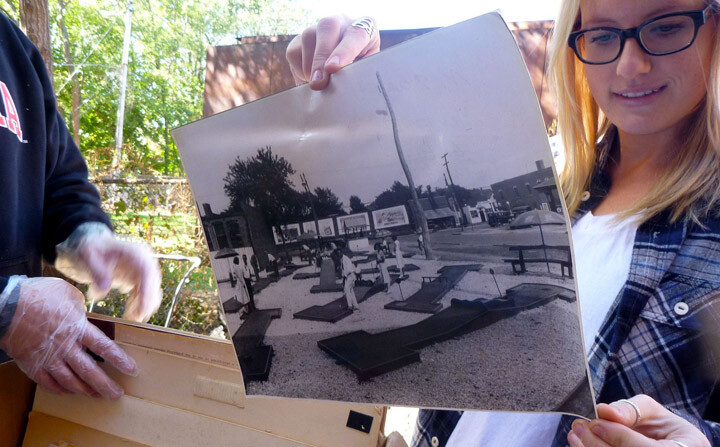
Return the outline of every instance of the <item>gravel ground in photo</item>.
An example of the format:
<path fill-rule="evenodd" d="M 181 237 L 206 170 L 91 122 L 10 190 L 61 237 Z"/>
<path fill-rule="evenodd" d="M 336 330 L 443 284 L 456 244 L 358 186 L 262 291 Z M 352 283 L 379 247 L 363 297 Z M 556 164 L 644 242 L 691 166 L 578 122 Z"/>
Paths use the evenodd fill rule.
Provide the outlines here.
<path fill-rule="evenodd" d="M 585 375 L 584 359 L 580 337 L 577 304 L 558 300 L 456 338 L 420 349 L 421 361 L 361 382 L 353 372 L 319 349 L 318 340 L 357 330 L 374 333 L 419 322 L 431 315 L 384 309 L 384 304 L 402 297 L 398 285 L 392 286 L 389 295 L 382 292 L 360 304 L 360 310 L 337 323 L 330 323 L 293 319 L 293 313 L 313 305 L 321 305 L 340 297 L 342 293 L 310 294 L 309 289 L 318 279 L 297 280 L 287 277 L 262 291 L 255 299 L 259 309 L 283 308 L 283 317 L 272 321 L 265 338 L 265 344 L 272 345 L 275 351 L 268 381 L 247 383 L 248 395 L 266 395 L 426 407 L 528 411 L 549 411 L 565 398 Z M 548 283 L 574 289 L 574 281 L 557 275 L 549 276 L 541 269 L 522 275 L 513 275 L 510 265 L 494 260 L 484 264 L 480 272 L 469 272 L 441 301 L 446 308 L 452 299 L 495 298 L 499 292 L 487 268 L 494 268 L 501 291 L 522 283 Z M 410 279 L 401 283 L 402 295 L 406 298 L 420 288 L 422 276 L 437 275 L 437 269 L 445 265 L 468 263 L 429 261 L 416 257 L 405 262 L 418 265 L 421 269 L 410 274 Z M 240 325 L 239 316 L 228 315 L 231 334 Z M 313 272 L 315 267 L 304 267 L 297 272 Z"/>

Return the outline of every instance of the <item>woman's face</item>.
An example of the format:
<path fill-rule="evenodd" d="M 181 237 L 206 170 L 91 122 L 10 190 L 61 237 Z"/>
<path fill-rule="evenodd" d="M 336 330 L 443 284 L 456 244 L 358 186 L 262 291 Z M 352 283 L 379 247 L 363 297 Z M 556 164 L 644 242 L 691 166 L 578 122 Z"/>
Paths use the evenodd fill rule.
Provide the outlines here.
<path fill-rule="evenodd" d="M 709 72 L 714 38 L 716 31 L 715 19 L 711 18 L 699 31 L 697 38 L 692 46 L 681 52 L 664 56 L 653 56 L 644 52 L 635 39 L 627 39 L 623 52 L 616 61 L 605 65 L 585 65 L 586 76 L 592 93 L 596 101 L 609 120 L 623 132 L 636 135 L 651 135 L 666 132 L 679 132 L 684 121 L 694 110 L 706 95 L 706 82 Z M 660 15 L 674 12 L 703 9 L 706 4 L 701 0 L 581 0 L 582 29 L 603 26 L 619 28 L 631 28 Z"/>

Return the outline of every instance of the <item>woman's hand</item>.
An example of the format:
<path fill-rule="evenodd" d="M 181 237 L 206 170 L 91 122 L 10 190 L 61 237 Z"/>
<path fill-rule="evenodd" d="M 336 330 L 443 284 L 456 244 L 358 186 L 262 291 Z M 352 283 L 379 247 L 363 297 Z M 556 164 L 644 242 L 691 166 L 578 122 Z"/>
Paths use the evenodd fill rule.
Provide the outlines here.
<path fill-rule="evenodd" d="M 367 17 L 355 20 L 343 15 L 323 18 L 315 25 L 309 27 L 291 41 L 287 49 L 286 56 L 296 83 L 297 84 L 308 82 L 313 90 L 322 90 L 327 86 L 331 75 L 356 60 L 378 52 L 380 48 L 380 40 L 379 33 L 373 19 Z"/>
<path fill-rule="evenodd" d="M 628 400 L 633 403 L 619 401 L 609 404 L 599 404 L 597 408 L 599 418 L 590 422 L 582 420 L 576 420 L 573 424 L 573 430 L 567 435 L 571 447 L 711 447 L 710 441 L 697 428 L 688 421 L 668 410 L 650 397 L 645 395 L 638 395 Z"/>

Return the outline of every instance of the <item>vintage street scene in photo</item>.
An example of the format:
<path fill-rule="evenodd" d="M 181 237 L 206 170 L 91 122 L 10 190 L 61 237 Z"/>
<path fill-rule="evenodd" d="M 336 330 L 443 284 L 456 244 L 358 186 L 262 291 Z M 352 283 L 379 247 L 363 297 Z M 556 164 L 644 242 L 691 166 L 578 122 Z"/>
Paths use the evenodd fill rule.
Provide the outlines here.
<path fill-rule="evenodd" d="M 568 228 L 548 139 L 531 82 L 513 38 L 498 14 L 490 14 L 422 36 L 352 65 L 333 76 L 329 89 L 318 93 L 301 86 L 174 130 L 174 135 L 197 203 L 226 320 L 249 394 L 440 408 L 573 413 L 586 416 L 594 412 L 583 350 Z"/>

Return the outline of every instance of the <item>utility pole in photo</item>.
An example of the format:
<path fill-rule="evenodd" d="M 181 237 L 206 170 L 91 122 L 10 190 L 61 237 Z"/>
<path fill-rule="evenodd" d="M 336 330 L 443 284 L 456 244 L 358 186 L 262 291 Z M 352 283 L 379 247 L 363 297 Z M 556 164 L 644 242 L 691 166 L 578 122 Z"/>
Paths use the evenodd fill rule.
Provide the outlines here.
<path fill-rule="evenodd" d="M 320 238 L 319 223 L 318 219 L 312 198 L 312 194 L 307 181 L 306 175 L 303 172 L 300 176 L 303 188 L 308 195 L 308 198 L 312 212 L 315 225 L 316 232 L 316 236 L 317 248 L 319 254 L 321 246 Z"/>
<path fill-rule="evenodd" d="M 376 76 L 378 81 L 380 90 L 386 103 L 391 119 L 395 144 L 400 161 L 402 167 L 408 182 L 412 199 L 413 207 L 415 211 L 416 222 L 420 222 L 424 249 L 426 259 L 431 260 L 433 257 L 427 222 L 424 212 L 420 204 L 413 178 L 405 159 L 399 136 L 397 120 L 388 95 L 385 89 L 380 73 L 376 71 Z"/>
<path fill-rule="evenodd" d="M 120 87 L 119 91 L 117 117 L 115 137 L 115 175 L 119 174 L 119 167 L 122 157 L 123 133 L 124 118 L 127 83 L 128 66 L 129 52 L 131 40 L 132 1 L 128 0 L 124 20 L 124 29 L 123 50 L 119 76 Z"/>
<path fill-rule="evenodd" d="M 464 231 L 464 220 L 461 205 L 457 198 L 455 191 L 455 186 L 449 170 L 449 163 L 447 159 L 448 153 L 446 153 L 440 158 L 443 158 L 445 162 L 444 165 L 446 169 L 448 177 L 450 181 L 450 187 L 452 196 L 455 203 L 459 210 L 455 210 L 460 213 L 459 219 L 461 227 L 461 231 Z"/>

